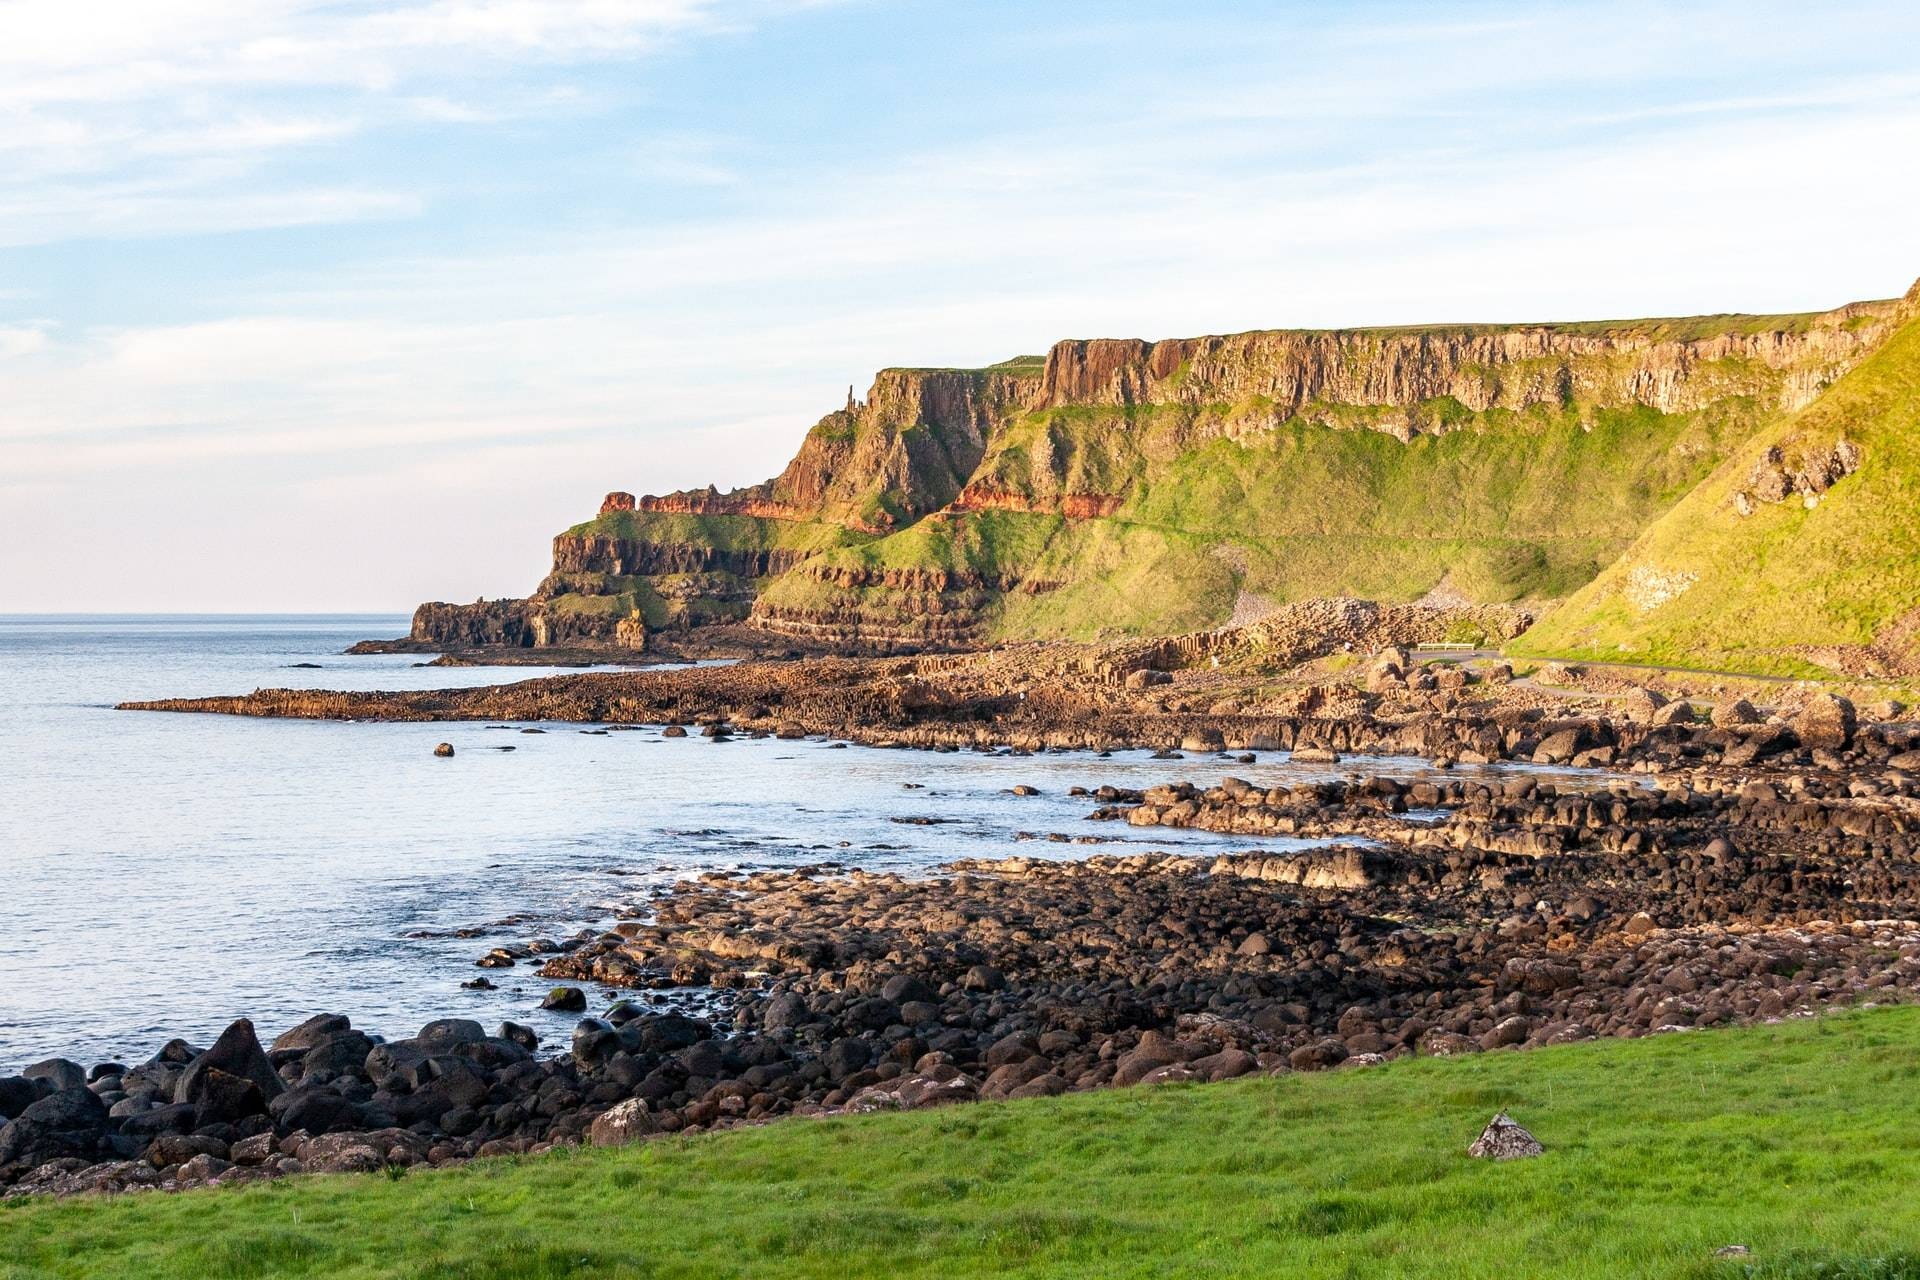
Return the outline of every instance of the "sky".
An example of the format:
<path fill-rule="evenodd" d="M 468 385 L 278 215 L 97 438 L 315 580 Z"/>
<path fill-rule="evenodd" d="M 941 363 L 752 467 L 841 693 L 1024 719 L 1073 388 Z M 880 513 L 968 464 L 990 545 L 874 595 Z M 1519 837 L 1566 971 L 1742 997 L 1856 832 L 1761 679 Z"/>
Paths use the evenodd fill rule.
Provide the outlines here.
<path fill-rule="evenodd" d="M 0 0 L 0 612 L 407 610 L 421 600 L 526 594 L 546 571 L 551 535 L 593 514 L 603 493 L 749 484 L 779 471 L 809 425 L 886 365 L 983 365 L 1075 336 L 1165 337 L 1261 328 L 1801 310 L 1902 293 L 1920 271 L 1920 5 L 1897 3 L 1313 4 L 817 0 Z"/>

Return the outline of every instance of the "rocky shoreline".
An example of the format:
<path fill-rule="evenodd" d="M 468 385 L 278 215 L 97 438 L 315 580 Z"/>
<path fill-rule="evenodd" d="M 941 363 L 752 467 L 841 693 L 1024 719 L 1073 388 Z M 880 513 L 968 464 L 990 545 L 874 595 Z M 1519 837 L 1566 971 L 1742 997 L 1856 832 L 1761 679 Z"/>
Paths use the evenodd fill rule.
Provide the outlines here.
<path fill-rule="evenodd" d="M 561 1052 L 542 1057 L 528 1028 L 448 1019 L 388 1043 L 323 1014 L 263 1046 L 243 1021 L 205 1050 L 174 1040 L 143 1064 L 43 1062 L 0 1082 L 0 1183 L 9 1195 L 224 1184 L 294 1173 L 429 1164 L 816 1115 L 1277 1072 L 1361 1067 L 1406 1054 L 1452 1055 L 1778 1019 L 1840 1005 L 1908 999 L 1920 984 L 1920 730 L 1894 706 L 1859 709 L 1842 697 L 1796 689 L 1771 713 L 1728 697 L 1707 709 L 1639 687 L 1543 688 L 1495 660 L 1439 661 L 1392 649 L 1363 669 L 1278 683 L 1240 648 L 1159 644 L 1120 651 L 1048 647 L 916 659 L 836 659 L 559 677 L 485 689 L 373 694 L 278 691 L 143 706 L 246 714 L 411 719 L 539 719 L 699 725 L 707 737 L 821 734 L 937 749 L 1157 746 L 1170 761 L 1160 786 L 1079 790 L 1090 819 L 1151 829 L 1197 827 L 1247 838 L 1242 853 L 965 861 L 916 879 L 829 866 L 782 872 L 707 874 L 632 899 L 613 928 L 475 957 L 481 970 L 527 964 L 557 987 L 547 1007 L 586 1014 Z M 1346 777 L 1265 790 L 1234 778 L 1202 788 L 1178 780 L 1179 754 L 1281 750 L 1325 760 L 1363 749 L 1451 762 L 1523 761 L 1586 769 L 1577 786 L 1533 776 Z M 718 991 L 703 1020 L 653 1001 Z M 1301 854 L 1257 848 L 1266 837 L 1307 835 L 1327 842 Z"/>

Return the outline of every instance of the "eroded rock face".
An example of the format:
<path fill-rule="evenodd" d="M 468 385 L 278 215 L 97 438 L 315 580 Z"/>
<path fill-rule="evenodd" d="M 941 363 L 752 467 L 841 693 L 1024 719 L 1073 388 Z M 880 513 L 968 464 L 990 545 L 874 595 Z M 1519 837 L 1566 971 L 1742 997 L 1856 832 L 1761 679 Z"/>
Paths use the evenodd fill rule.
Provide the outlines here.
<path fill-rule="evenodd" d="M 1826 446 L 1801 444 L 1793 447 L 1791 456 L 1779 446 L 1770 447 L 1751 470 L 1743 487 L 1734 494 L 1733 503 L 1739 515 L 1751 516 L 1757 508 L 1755 504 L 1781 504 L 1792 498 L 1804 500 L 1809 506 L 1836 483 L 1857 471 L 1864 460 L 1864 451 L 1857 445 L 1843 438 Z"/>

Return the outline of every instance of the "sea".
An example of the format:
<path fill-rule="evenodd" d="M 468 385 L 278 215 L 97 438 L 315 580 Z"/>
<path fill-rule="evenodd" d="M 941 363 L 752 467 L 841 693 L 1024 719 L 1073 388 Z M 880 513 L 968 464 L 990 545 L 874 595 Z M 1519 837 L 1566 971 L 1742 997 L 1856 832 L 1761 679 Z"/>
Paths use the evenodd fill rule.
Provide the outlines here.
<path fill-rule="evenodd" d="M 927 873 L 959 857 L 1059 857 L 1248 847 L 1247 838 L 1089 822 L 1095 802 L 1068 789 L 1242 776 L 1261 786 L 1366 772 L 1413 778 L 1429 771 L 1420 760 L 1351 758 L 1334 765 L 1297 765 L 1275 752 L 1249 764 L 1214 756 L 1155 761 L 1148 753 L 940 754 L 812 740 L 665 738 L 655 728 L 599 734 L 577 724 L 325 722 L 114 710 L 124 700 L 241 693 L 264 687 L 401 690 L 496 684 L 555 674 L 553 668 L 427 666 L 419 655 L 345 656 L 354 641 L 405 634 L 405 616 L 0 616 L 0 1075 L 55 1055 L 89 1063 L 144 1060 L 175 1036 L 203 1045 L 236 1017 L 251 1017 L 266 1040 L 315 1012 L 345 1013 L 370 1033 L 401 1037 L 439 1016 L 522 1021 L 561 1047 L 575 1018 L 538 1009 L 549 987 L 529 966 L 482 972 L 473 962 L 493 946 L 604 928 L 665 883 L 704 872 L 822 865 Z M 460 985 L 484 972 L 498 988 L 479 992 Z M 1264 849 L 1305 849 L 1312 840 L 1266 841 Z"/>

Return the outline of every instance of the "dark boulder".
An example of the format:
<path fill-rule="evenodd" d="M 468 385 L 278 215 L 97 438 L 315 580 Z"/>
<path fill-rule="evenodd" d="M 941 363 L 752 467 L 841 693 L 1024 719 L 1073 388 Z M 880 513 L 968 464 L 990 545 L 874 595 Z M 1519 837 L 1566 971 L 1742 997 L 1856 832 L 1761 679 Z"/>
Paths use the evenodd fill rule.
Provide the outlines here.
<path fill-rule="evenodd" d="M 852 1037 L 846 1037 L 834 1041 L 822 1056 L 822 1062 L 831 1080 L 839 1082 L 867 1067 L 872 1060 L 872 1049 L 866 1040 Z"/>
<path fill-rule="evenodd" d="M 487 1036 L 481 1024 L 473 1019 L 437 1019 L 423 1026 L 415 1038 L 424 1045 L 429 1045 L 439 1048 L 485 1040 Z"/>
<path fill-rule="evenodd" d="M 677 1013 L 668 1014 L 636 1020 L 628 1025 L 640 1027 L 640 1047 L 648 1053 L 668 1053 L 685 1048 L 710 1035 L 711 1029 L 705 1024 Z"/>
<path fill-rule="evenodd" d="M 134 1139 L 145 1139 L 168 1133 L 184 1133 L 193 1131 L 198 1108 L 194 1103 L 163 1105 L 126 1118 L 120 1122 L 120 1132 Z"/>
<path fill-rule="evenodd" d="M 766 1002 L 761 1011 L 761 1025 L 770 1031 L 800 1026 L 814 1019 L 804 998 L 796 992 L 786 992 L 775 996 Z"/>
<path fill-rule="evenodd" d="M 209 1067 L 195 1078 L 192 1101 L 196 1107 L 196 1129 L 214 1124 L 231 1123 L 250 1116 L 267 1114 L 267 1100 L 257 1083 L 250 1079 L 231 1074 L 216 1067 Z"/>
<path fill-rule="evenodd" d="M 578 1023 L 572 1035 L 570 1049 L 574 1061 L 583 1068 L 589 1068 L 622 1050 L 621 1034 L 605 1021 L 594 1018 L 585 1018 Z"/>
<path fill-rule="evenodd" d="M 10 1119 L 16 1117 L 40 1097 L 40 1091 L 31 1080 L 20 1076 L 0 1077 L 0 1118 Z"/>
<path fill-rule="evenodd" d="M 310 1078 L 322 1074 L 337 1076 L 342 1074 L 365 1075 L 368 1058 L 375 1046 L 371 1038 L 359 1031 L 349 1030 L 318 1042 L 304 1052 L 299 1060 L 302 1078 Z"/>
<path fill-rule="evenodd" d="M 886 1000 L 899 1004 L 911 1001 L 937 1003 L 939 999 L 938 992 L 924 980 L 913 974 L 899 974 L 887 980 L 878 993 Z"/>
<path fill-rule="evenodd" d="M 59 1128 L 105 1129 L 108 1118 L 107 1108 L 95 1094 L 82 1085 L 61 1090 L 40 1099 L 26 1108 L 19 1118 L 49 1124 Z"/>
<path fill-rule="evenodd" d="M 87 1082 L 86 1070 L 79 1064 L 66 1059 L 56 1058 L 36 1063 L 24 1069 L 20 1075 L 29 1080 L 42 1081 L 53 1091 L 84 1088 Z"/>
<path fill-rule="evenodd" d="M 278 1129 L 289 1133 L 302 1130 L 312 1134 L 335 1133 L 355 1130 L 365 1127 L 365 1118 L 361 1108 L 350 1100 L 328 1089 L 316 1087 L 303 1087 L 287 1092 L 270 1105 Z"/>
<path fill-rule="evenodd" d="M 113 1153 L 107 1136 L 111 1122 L 106 1108 L 92 1092 L 82 1087 L 57 1091 L 29 1105 L 21 1115 L 0 1128 L 0 1169 L 30 1167 L 65 1158 L 90 1159 Z"/>
<path fill-rule="evenodd" d="M 268 1049 L 270 1053 L 292 1050 L 310 1050 L 351 1030 L 351 1022 L 346 1016 L 332 1014 L 317 1014 L 277 1037 Z"/>
<path fill-rule="evenodd" d="M 285 1086 L 261 1047 L 251 1021 L 243 1018 L 230 1025 L 208 1050 L 196 1057 L 181 1074 L 174 1093 L 175 1103 L 200 1103 L 209 1093 L 208 1077 L 215 1071 L 253 1084 L 260 1095 L 262 1106 L 284 1091 Z M 222 1084 L 219 1094 L 220 1106 L 229 1106 L 238 1103 L 238 1090 Z"/>

